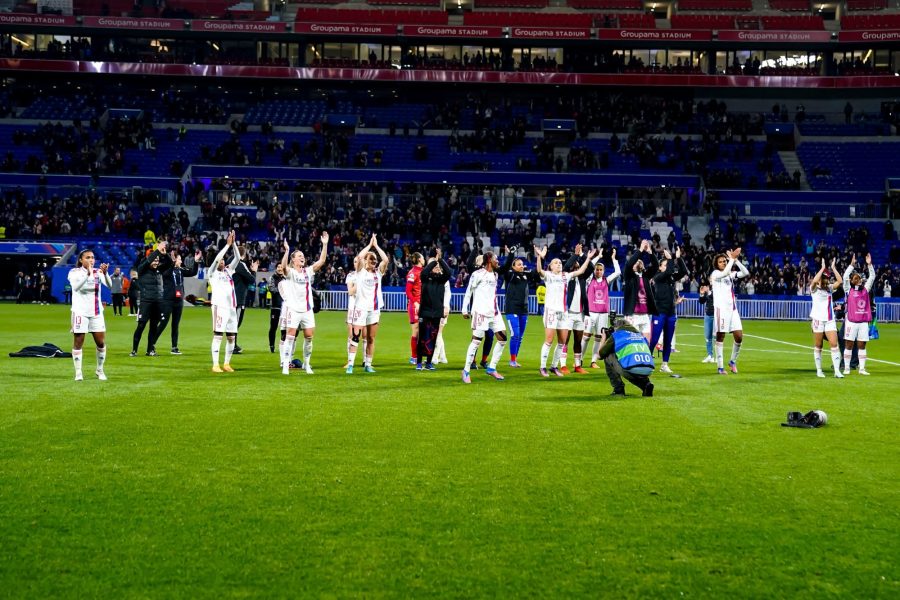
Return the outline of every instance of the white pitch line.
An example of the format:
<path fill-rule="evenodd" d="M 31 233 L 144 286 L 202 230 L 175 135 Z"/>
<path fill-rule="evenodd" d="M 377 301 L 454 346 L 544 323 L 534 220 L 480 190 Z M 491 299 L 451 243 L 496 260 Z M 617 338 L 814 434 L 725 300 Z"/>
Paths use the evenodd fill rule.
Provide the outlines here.
<path fill-rule="evenodd" d="M 795 343 L 744 333 L 744 337 L 748 337 L 799 348 L 810 351 L 814 347 Z M 867 357 L 867 361 L 891 365 L 900 367 L 900 363 Z M 753 350 L 752 348 L 742 348 L 742 351 Z M 693 325 L 693 327 L 703 327 L 700 325 Z M 769 350 L 768 352 L 780 352 L 778 351 L 773 351 Z M 768 350 L 756 349 L 762 351 L 766 351 Z"/>

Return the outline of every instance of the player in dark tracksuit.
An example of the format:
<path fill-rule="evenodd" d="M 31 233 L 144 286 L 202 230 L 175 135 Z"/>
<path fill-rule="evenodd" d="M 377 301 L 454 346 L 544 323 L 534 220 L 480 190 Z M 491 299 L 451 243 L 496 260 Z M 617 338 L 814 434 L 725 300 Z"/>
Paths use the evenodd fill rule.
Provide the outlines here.
<path fill-rule="evenodd" d="M 138 322 L 133 337 L 133 343 L 131 356 L 136 356 L 138 347 L 145 328 L 149 322 L 147 356 L 156 356 L 155 345 L 155 333 L 163 316 L 162 308 L 163 296 L 163 281 L 162 274 L 171 269 L 171 261 L 166 252 L 166 241 L 161 241 L 153 252 L 138 265 L 137 269 L 140 288 L 140 310 Z"/>
<path fill-rule="evenodd" d="M 270 313 L 270 324 L 268 334 L 270 352 L 274 353 L 276 336 L 279 330 L 281 319 L 282 298 L 278 286 L 281 281 L 285 278 L 282 264 L 278 263 L 275 274 L 270 278 L 269 287 L 269 293 L 271 294 Z M 286 335 L 286 330 L 281 328 L 281 341 L 283 342 Z M 279 351 L 281 351 L 281 346 L 279 343 Z"/>
<path fill-rule="evenodd" d="M 668 363 L 672 349 L 672 342 L 677 321 L 676 308 L 676 294 L 675 283 L 687 274 L 687 268 L 681 257 L 680 247 L 676 252 L 674 260 L 668 250 L 663 251 L 665 258 L 660 262 L 659 271 L 651 280 L 651 289 L 654 296 L 656 311 L 651 320 L 651 337 L 649 346 L 652 352 L 661 336 L 663 340 L 663 361 L 659 371 L 666 373 L 671 372 Z"/>
<path fill-rule="evenodd" d="M 161 305 L 162 316 L 153 337 L 153 345 L 160 338 L 167 324 L 171 321 L 171 354 L 178 355 L 182 354 L 178 347 L 179 329 L 185 295 L 184 278 L 196 276 L 203 259 L 202 251 L 197 250 L 189 267 L 182 266 L 181 256 L 174 250 L 170 253 L 171 267 L 162 273 L 163 283 L 163 300 Z"/>
<path fill-rule="evenodd" d="M 254 261 L 249 268 L 246 262 L 247 254 L 247 250 L 246 246 L 240 246 L 241 259 L 236 268 L 233 277 L 235 296 L 237 302 L 238 330 L 242 323 L 247 302 L 247 296 L 250 290 L 251 284 L 255 284 L 256 278 L 256 272 L 260 261 Z M 237 342 L 237 335 L 236 333 L 234 353 L 239 354 L 243 351 Z"/>
<path fill-rule="evenodd" d="M 438 332 L 444 309 L 445 284 L 449 279 L 451 274 L 449 266 L 441 257 L 441 250 L 438 249 L 434 258 L 429 261 L 420 273 L 421 285 L 420 305 L 418 314 L 419 320 L 416 360 L 416 370 L 435 370 L 432 361 Z"/>
<path fill-rule="evenodd" d="M 508 248 L 504 248 L 507 258 L 504 265 L 497 270 L 498 274 L 504 279 L 506 292 L 505 297 L 504 314 L 511 330 L 510 343 L 510 356 L 509 367 L 520 368 L 517 358 L 527 324 L 528 316 L 528 301 L 530 285 L 537 285 L 541 281 L 534 271 L 525 271 L 523 259 L 516 257 Z"/>

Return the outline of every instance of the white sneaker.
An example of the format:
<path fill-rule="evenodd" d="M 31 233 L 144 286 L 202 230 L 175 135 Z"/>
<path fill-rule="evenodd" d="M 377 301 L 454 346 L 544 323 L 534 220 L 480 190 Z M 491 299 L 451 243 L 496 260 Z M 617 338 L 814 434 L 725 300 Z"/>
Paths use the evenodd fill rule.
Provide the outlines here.
<path fill-rule="evenodd" d="M 307 362 L 305 365 L 304 369 L 306 373 L 311 375 L 315 373 L 314 372 L 311 367 L 311 365 Z"/>
<path fill-rule="evenodd" d="M 871 374 L 867 371 L 863 369 L 861 369 L 858 371 L 859 375 L 863 375 L 867 376 Z"/>
<path fill-rule="evenodd" d="M 843 375 L 848 375 L 850 374 L 850 370 L 847 368 L 846 367 L 843 371 Z"/>
<path fill-rule="evenodd" d="M 282 365 L 282 374 L 285 375 L 289 375 L 290 373 L 290 371 L 289 366 L 286 365 Z"/>
<path fill-rule="evenodd" d="M 83 375 L 82 371 L 76 371 L 75 376 L 75 381 L 83 381 Z"/>
<path fill-rule="evenodd" d="M 839 370 L 835 370 L 834 375 L 835 378 L 844 378 L 844 376 Z"/>
<path fill-rule="evenodd" d="M 674 373 L 666 363 L 663 363 L 660 368 L 660 372 L 665 373 Z"/>
<path fill-rule="evenodd" d="M 107 381 L 107 377 L 102 369 L 98 369 L 96 372 L 96 375 L 100 381 Z"/>
<path fill-rule="evenodd" d="M 708 355 L 700 362 L 705 363 L 711 363 L 715 362 L 714 356 Z"/>
<path fill-rule="evenodd" d="M 826 377 L 823 371 L 821 370 L 817 370 L 817 377 L 821 378 L 825 378 Z"/>

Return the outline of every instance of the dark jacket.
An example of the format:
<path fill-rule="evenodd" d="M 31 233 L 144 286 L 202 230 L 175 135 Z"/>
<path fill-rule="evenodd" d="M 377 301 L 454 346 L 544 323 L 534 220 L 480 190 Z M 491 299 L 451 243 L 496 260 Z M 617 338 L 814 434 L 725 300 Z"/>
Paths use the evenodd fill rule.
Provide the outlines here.
<path fill-rule="evenodd" d="M 711 290 L 703 294 L 702 292 L 698 298 L 698 302 L 705 305 L 705 316 L 714 316 L 715 312 L 712 292 Z"/>
<path fill-rule="evenodd" d="M 167 255 L 154 250 L 148 257 L 141 262 L 137 268 L 138 276 L 138 283 L 140 287 L 140 298 L 141 302 L 157 302 L 162 301 L 164 292 L 163 273 L 172 269 L 172 261 Z M 157 269 L 152 269 L 151 264 L 156 257 L 159 257 L 160 261 Z"/>
<path fill-rule="evenodd" d="M 242 307 L 246 305 L 246 297 L 251 284 L 255 284 L 256 279 L 255 274 L 251 272 L 243 260 L 238 263 L 233 278 L 237 306 Z"/>
<path fill-rule="evenodd" d="M 622 274 L 624 284 L 623 299 L 623 314 L 628 316 L 633 315 L 638 295 L 638 275 L 632 270 L 638 259 L 642 257 L 642 253 L 636 250 L 631 255 L 625 265 Z M 651 286 L 652 277 L 658 270 L 658 262 L 653 253 L 643 254 L 645 269 L 642 276 L 647 299 L 648 314 L 652 315 L 657 313 Z"/>
<path fill-rule="evenodd" d="M 528 314 L 528 298 L 530 285 L 537 285 L 539 278 L 536 272 L 532 271 L 515 272 L 511 267 L 517 257 L 510 253 L 504 264 L 497 269 L 498 275 L 502 276 L 505 282 L 506 291 L 505 296 L 504 314 L 511 315 L 523 315 Z"/>
<path fill-rule="evenodd" d="M 450 278 L 450 267 L 442 258 L 439 261 L 430 261 L 421 272 L 421 294 L 419 312 L 419 316 L 423 318 L 443 318 L 445 285 Z M 434 272 L 435 266 L 439 264 L 442 270 L 440 274 Z"/>
<path fill-rule="evenodd" d="M 167 302 L 183 301 L 185 296 L 184 281 L 184 277 L 192 277 L 197 275 L 199 268 L 199 263 L 195 261 L 191 256 L 190 261 L 193 267 L 175 267 L 174 262 L 170 262 L 170 268 L 163 272 L 163 299 Z"/>
<path fill-rule="evenodd" d="M 653 278 L 653 292 L 656 311 L 652 314 L 657 314 L 674 315 L 676 311 L 675 296 L 676 294 L 675 283 L 687 274 L 687 269 L 683 259 L 673 259 L 669 260 L 669 268 L 665 271 L 658 272 Z"/>
<path fill-rule="evenodd" d="M 589 315 L 589 311 L 586 290 L 587 280 L 592 276 L 592 269 L 585 269 L 584 273 L 577 278 L 570 279 L 567 285 L 566 298 L 566 309 L 568 310 L 576 293 L 580 294 L 582 311 L 582 315 Z M 578 269 L 582 265 L 584 261 L 588 260 L 587 255 L 579 256 L 572 254 L 563 267 L 564 272 L 570 272 Z"/>
<path fill-rule="evenodd" d="M 271 295 L 271 311 L 280 311 L 282 304 L 282 298 L 278 289 L 278 285 L 285 277 L 276 273 L 270 279 L 268 289 Z"/>

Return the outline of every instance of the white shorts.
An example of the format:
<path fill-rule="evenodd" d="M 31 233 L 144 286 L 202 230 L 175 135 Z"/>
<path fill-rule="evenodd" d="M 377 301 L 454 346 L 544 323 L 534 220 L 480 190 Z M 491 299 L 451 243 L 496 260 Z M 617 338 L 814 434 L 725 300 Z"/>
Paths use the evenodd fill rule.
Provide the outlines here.
<path fill-rule="evenodd" d="M 288 310 L 283 304 L 279 311 L 279 329 L 284 331 L 287 327 L 286 318 Z"/>
<path fill-rule="evenodd" d="M 586 328 L 586 317 L 582 314 L 569 311 L 567 314 L 568 325 L 568 329 L 575 331 L 584 331 Z"/>
<path fill-rule="evenodd" d="M 315 317 L 313 311 L 305 311 L 301 312 L 288 309 L 285 319 L 286 327 L 288 329 L 302 330 L 315 328 Z"/>
<path fill-rule="evenodd" d="M 479 331 L 484 332 L 491 330 L 495 332 L 506 332 L 506 326 L 502 316 L 498 314 L 492 315 L 484 315 L 476 313 L 471 313 L 471 325 L 473 332 Z"/>
<path fill-rule="evenodd" d="M 99 315 L 91 316 L 78 315 L 74 313 L 71 314 L 71 331 L 75 334 L 79 334 L 105 332 L 105 319 L 102 311 Z"/>
<path fill-rule="evenodd" d="M 609 329 L 609 313 L 590 313 L 585 331 L 590 334 L 598 336 L 602 335 L 602 329 Z"/>
<path fill-rule="evenodd" d="M 551 311 L 545 310 L 543 317 L 543 322 L 546 329 L 563 329 L 565 330 L 572 329 L 568 318 L 570 314 L 566 311 Z"/>
<path fill-rule="evenodd" d="M 813 333 L 835 332 L 837 331 L 836 322 L 834 319 L 826 321 L 818 320 L 814 319 L 811 321 Z"/>
<path fill-rule="evenodd" d="M 844 341 L 854 341 L 869 342 L 869 326 L 868 322 L 855 322 L 845 321 Z"/>
<path fill-rule="evenodd" d="M 353 324 L 359 317 L 359 311 L 354 308 L 349 308 L 347 314 L 346 323 Z"/>
<path fill-rule="evenodd" d="M 646 334 L 651 331 L 650 314 L 634 314 L 626 317 L 627 322 L 631 324 L 636 330 L 642 334 Z"/>
<path fill-rule="evenodd" d="M 717 309 L 714 321 L 714 333 L 729 333 L 735 331 L 742 331 L 742 324 L 740 316 L 736 310 L 725 311 L 724 313 Z"/>
<path fill-rule="evenodd" d="M 365 311 L 357 309 L 354 321 L 351 323 L 357 327 L 361 327 L 371 325 L 378 324 L 380 319 L 380 310 L 371 310 Z"/>
<path fill-rule="evenodd" d="M 236 308 L 223 307 L 212 305 L 213 332 L 237 333 L 238 329 L 238 317 Z"/>

